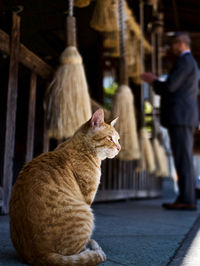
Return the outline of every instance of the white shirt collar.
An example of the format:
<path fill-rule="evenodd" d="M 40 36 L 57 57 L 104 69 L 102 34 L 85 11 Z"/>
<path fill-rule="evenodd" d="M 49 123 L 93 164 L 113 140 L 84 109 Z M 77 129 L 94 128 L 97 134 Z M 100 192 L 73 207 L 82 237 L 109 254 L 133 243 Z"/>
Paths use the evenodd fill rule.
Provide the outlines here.
<path fill-rule="evenodd" d="M 187 49 L 183 51 L 180 55 L 181 56 L 191 52 L 190 49 Z"/>

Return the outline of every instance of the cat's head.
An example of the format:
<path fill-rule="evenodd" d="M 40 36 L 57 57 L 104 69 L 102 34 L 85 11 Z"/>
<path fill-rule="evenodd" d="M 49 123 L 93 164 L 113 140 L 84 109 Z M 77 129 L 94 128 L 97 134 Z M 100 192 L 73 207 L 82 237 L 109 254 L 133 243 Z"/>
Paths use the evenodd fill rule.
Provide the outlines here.
<path fill-rule="evenodd" d="M 104 123 L 104 113 L 102 109 L 98 109 L 92 116 L 91 118 L 80 130 L 84 132 L 84 138 L 85 140 L 92 149 L 95 150 L 96 154 L 97 154 L 98 158 L 102 160 L 106 158 L 114 158 L 119 152 L 121 148 L 119 141 L 120 138 L 118 133 L 115 129 L 114 126 L 115 122 L 116 124 L 117 118 L 108 123 Z"/>

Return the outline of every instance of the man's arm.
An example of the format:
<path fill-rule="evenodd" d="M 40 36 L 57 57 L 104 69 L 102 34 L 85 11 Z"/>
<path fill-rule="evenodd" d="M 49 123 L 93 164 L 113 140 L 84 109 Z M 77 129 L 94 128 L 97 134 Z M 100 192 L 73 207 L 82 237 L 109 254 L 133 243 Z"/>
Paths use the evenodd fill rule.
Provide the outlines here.
<path fill-rule="evenodd" d="M 181 87 L 182 84 L 184 84 L 185 80 L 186 79 L 189 72 L 190 68 L 189 64 L 187 64 L 186 60 L 179 60 L 179 61 L 173 70 L 168 77 L 169 78 L 165 81 L 159 81 L 157 77 L 151 73 L 143 73 L 141 77 L 142 79 L 143 80 L 147 82 L 151 85 L 152 85 L 156 93 L 160 95 L 163 95 L 167 93 L 172 93 L 174 92 Z"/>

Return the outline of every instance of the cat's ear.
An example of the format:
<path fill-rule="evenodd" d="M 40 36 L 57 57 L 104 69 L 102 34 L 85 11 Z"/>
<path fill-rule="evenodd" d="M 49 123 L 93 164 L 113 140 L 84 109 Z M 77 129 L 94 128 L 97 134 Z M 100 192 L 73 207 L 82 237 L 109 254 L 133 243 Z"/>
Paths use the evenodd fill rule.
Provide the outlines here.
<path fill-rule="evenodd" d="M 118 120 L 119 117 L 116 118 L 110 122 L 110 125 L 114 127 L 114 126 Z"/>
<path fill-rule="evenodd" d="M 104 113 L 103 109 L 98 109 L 92 116 L 91 121 L 90 119 L 91 123 L 91 126 L 94 127 L 100 127 L 104 122 Z"/>

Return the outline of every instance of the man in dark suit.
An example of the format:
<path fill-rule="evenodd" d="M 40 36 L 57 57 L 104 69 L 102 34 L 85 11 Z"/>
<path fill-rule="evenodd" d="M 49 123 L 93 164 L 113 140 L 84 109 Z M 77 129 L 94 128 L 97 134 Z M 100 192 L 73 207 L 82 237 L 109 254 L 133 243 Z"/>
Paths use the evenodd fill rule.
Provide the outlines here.
<path fill-rule="evenodd" d="M 161 124 L 168 128 L 171 141 L 171 145 L 175 162 L 176 169 L 178 174 L 179 195 L 175 202 L 171 203 L 164 203 L 162 207 L 169 209 L 196 210 L 195 180 L 194 176 L 193 161 L 193 132 L 195 127 L 198 126 L 198 104 L 197 100 L 198 86 L 198 66 L 190 51 L 190 39 L 188 33 L 175 33 L 172 39 L 171 48 L 172 52 L 177 58 L 176 62 L 169 74 L 167 80 L 163 82 L 158 80 L 158 79 L 153 73 L 143 73 L 141 76 L 143 81 L 147 82 L 152 85 L 156 93 L 161 96 Z"/>

